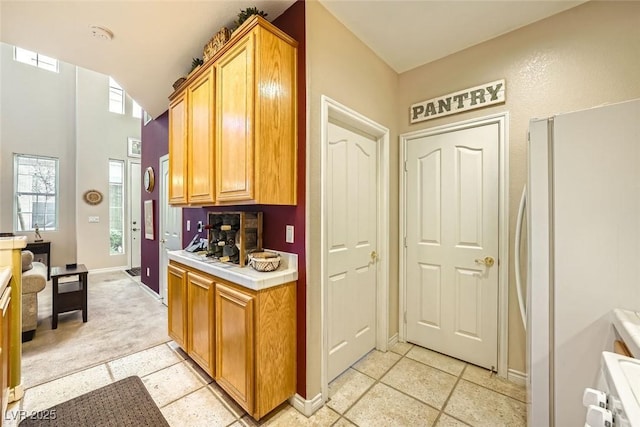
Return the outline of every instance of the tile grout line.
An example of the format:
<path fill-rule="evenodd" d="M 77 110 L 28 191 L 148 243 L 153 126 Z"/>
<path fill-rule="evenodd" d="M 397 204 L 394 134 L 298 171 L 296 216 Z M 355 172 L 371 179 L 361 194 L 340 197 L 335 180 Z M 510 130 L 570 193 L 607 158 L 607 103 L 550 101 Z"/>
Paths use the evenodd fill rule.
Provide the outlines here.
<path fill-rule="evenodd" d="M 462 377 L 468 366 L 468 363 L 465 363 L 465 365 L 460 373 L 457 378 L 456 381 L 443 405 L 439 412 L 439 413 L 434 421 L 434 425 L 436 425 L 440 419 L 451 398 L 457 387 L 459 383 L 462 379 Z"/>
<path fill-rule="evenodd" d="M 336 423 L 341 419 L 339 418 L 344 418 L 348 421 L 357 426 L 359 425 L 344 415 L 355 406 L 376 384 L 380 383 L 380 379 L 385 375 L 403 359 L 404 355 L 400 355 L 402 356 L 395 362 L 385 371 L 381 374 L 379 379 L 376 379 L 352 367 L 349 368 L 370 378 L 375 381 L 363 392 L 361 396 L 345 409 L 343 413 L 339 413 L 340 415 Z M 376 351 L 375 349 L 372 351 Z"/>

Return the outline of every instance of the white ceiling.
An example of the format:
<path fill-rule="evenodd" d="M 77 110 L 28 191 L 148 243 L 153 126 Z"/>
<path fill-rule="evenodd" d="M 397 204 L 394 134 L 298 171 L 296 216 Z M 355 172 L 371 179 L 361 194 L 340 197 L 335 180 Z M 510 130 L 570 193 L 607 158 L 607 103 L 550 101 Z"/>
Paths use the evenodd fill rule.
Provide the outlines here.
<path fill-rule="evenodd" d="M 269 13 L 267 19 L 272 20 L 293 4 L 294 0 L 156 1 L 9 1 L 1 0 L 0 5 L 0 41 L 25 48 L 112 76 L 153 118 L 161 114 L 168 108 L 168 97 L 173 90 L 171 84 L 189 71 L 192 57 L 201 57 L 203 47 L 221 26 L 233 27 L 233 22 L 240 9 L 255 6 Z M 345 0 L 321 0 L 328 10 L 349 28 L 396 71 L 402 72 L 487 40 L 577 5 L 583 1 L 495 1 L 473 0 L 469 1 Z M 90 25 L 107 26 L 115 35 L 110 42 L 91 37 Z"/>

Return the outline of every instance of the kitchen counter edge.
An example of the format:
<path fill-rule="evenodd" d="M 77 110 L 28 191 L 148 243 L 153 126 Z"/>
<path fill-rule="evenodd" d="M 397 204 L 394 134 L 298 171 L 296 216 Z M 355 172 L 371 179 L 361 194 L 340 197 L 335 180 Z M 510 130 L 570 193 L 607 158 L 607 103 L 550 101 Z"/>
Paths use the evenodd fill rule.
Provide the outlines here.
<path fill-rule="evenodd" d="M 278 269 L 272 272 L 259 272 L 248 266 L 241 267 L 219 262 L 214 262 L 208 261 L 206 257 L 190 253 L 182 250 L 168 252 L 169 259 L 200 271 L 256 291 L 265 289 L 296 281 L 298 280 L 297 259 L 297 255 L 279 251 L 270 251 L 279 253 L 281 256 L 281 263 Z"/>

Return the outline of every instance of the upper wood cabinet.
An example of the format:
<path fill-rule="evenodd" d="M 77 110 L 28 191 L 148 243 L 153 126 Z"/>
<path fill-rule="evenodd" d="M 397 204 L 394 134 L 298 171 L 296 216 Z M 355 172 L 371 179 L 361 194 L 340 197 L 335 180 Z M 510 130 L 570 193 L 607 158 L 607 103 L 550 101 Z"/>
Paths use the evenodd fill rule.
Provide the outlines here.
<path fill-rule="evenodd" d="M 214 79 L 214 68 L 209 68 L 206 72 L 198 77 L 187 89 L 188 97 L 188 200 L 189 204 L 213 204 L 215 200 L 214 185 L 214 91 L 215 84 Z"/>
<path fill-rule="evenodd" d="M 235 31 L 230 41 L 177 91 L 171 96 L 170 117 L 170 163 L 181 160 L 171 154 L 171 138 L 180 133 L 179 111 L 173 112 L 173 108 L 183 94 L 187 93 L 188 116 L 187 137 L 189 148 L 187 169 L 188 181 L 187 201 L 171 198 L 171 204 L 213 204 L 222 205 L 245 204 L 269 204 L 296 205 L 297 165 L 297 42 L 261 17 L 255 15 Z M 172 175 L 171 182 L 179 182 L 179 178 Z"/>
<path fill-rule="evenodd" d="M 187 105 L 186 92 L 182 92 L 170 102 L 169 113 L 169 178 L 168 182 L 169 192 L 169 203 L 176 205 L 184 205 L 188 203 L 187 194 Z"/>

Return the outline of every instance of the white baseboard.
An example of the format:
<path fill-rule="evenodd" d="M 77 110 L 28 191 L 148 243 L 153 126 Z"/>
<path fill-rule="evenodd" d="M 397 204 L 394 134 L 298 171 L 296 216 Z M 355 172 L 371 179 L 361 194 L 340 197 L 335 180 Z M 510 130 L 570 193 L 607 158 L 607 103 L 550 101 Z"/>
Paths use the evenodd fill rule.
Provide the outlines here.
<path fill-rule="evenodd" d="M 392 347 L 399 342 L 399 338 L 398 333 L 396 333 L 388 339 L 388 348 L 390 348 Z"/>
<path fill-rule="evenodd" d="M 114 272 L 119 271 L 123 271 L 129 268 L 127 267 L 129 266 L 119 266 L 117 267 L 110 267 L 106 268 L 94 269 L 89 270 L 89 274 L 102 273 Z"/>
<path fill-rule="evenodd" d="M 303 399 L 303 397 L 296 393 L 294 396 L 289 399 L 290 404 L 297 410 L 301 413 L 307 417 L 309 417 L 312 415 L 323 406 L 322 394 L 320 393 L 310 400 Z"/>
<path fill-rule="evenodd" d="M 140 281 L 137 281 L 138 284 L 140 288 L 141 288 L 146 292 L 157 300 L 161 302 L 161 298 L 159 294 L 154 291 L 149 287 L 147 285 Z"/>
<path fill-rule="evenodd" d="M 507 379 L 512 382 L 517 384 L 526 385 L 527 379 L 527 374 L 524 373 L 513 369 L 509 369 L 508 372 Z"/>

